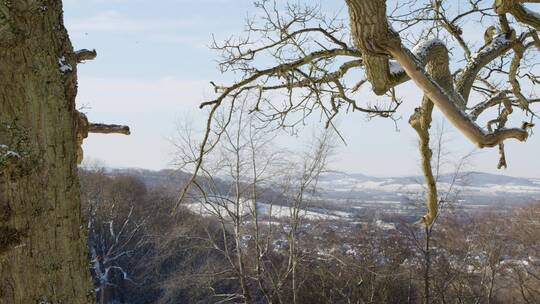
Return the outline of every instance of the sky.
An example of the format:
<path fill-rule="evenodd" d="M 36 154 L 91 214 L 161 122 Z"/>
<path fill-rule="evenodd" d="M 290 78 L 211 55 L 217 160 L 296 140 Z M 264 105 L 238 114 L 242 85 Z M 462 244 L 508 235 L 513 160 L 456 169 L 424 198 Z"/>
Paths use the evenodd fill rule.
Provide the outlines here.
<path fill-rule="evenodd" d="M 230 75 L 221 74 L 216 65 L 217 54 L 208 47 L 214 34 L 218 41 L 243 32 L 245 17 L 256 13 L 251 0 L 64 0 L 64 19 L 75 49 L 97 49 L 98 58 L 78 66 L 79 86 L 77 106 L 84 111 L 92 122 L 123 124 L 129 125 L 132 132 L 131 136 L 90 134 L 83 146 L 86 159 L 97 159 L 112 167 L 134 167 L 158 170 L 170 167 L 175 152 L 170 140 L 175 136 L 177 124 L 189 119 L 197 128 L 204 128 L 205 112 L 198 109 L 198 104 L 213 97 L 210 82 L 229 83 L 233 80 Z M 408 117 L 419 103 L 421 96 L 415 85 L 409 82 L 398 87 L 405 100 L 399 111 L 402 119 L 395 122 L 383 119 L 368 120 L 360 112 L 339 116 L 339 128 L 347 143 L 339 145 L 330 165 L 331 169 L 377 176 L 397 176 L 420 174 L 416 134 L 407 123 Z M 435 126 L 444 126 L 447 141 L 446 149 L 455 160 L 463 155 L 474 152 L 467 169 L 515 176 L 540 177 L 540 136 L 532 136 L 526 143 L 506 142 L 508 170 L 497 170 L 498 154 L 497 149 L 477 149 L 446 122 L 437 112 L 434 119 Z M 322 8 L 336 11 L 345 11 L 344 1 L 321 1 Z M 280 137 L 284 143 L 295 142 L 295 138 Z M 322 123 L 315 122 L 313 128 L 322 127 Z"/>

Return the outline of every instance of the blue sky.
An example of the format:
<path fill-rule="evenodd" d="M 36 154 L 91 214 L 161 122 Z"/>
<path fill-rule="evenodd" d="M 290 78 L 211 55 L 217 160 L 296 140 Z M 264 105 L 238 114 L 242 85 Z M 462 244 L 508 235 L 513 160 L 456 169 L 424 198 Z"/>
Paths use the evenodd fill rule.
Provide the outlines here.
<path fill-rule="evenodd" d="M 179 0 L 64 0 L 65 22 L 75 48 L 97 49 L 98 59 L 79 66 L 79 92 L 77 103 L 87 113 L 90 120 L 96 122 L 129 124 L 133 135 L 91 135 L 84 143 L 85 157 L 102 160 L 109 166 L 135 167 L 158 169 L 169 167 L 173 151 L 169 138 L 174 136 L 177 122 L 188 118 L 199 128 L 203 127 L 205 115 L 196 105 L 212 96 L 209 80 L 225 83 L 232 81 L 231 75 L 221 75 L 216 66 L 217 54 L 208 49 L 212 34 L 221 39 L 242 32 L 246 15 L 255 13 L 251 0 L 201 0 L 197 1 Z M 340 146 L 331 166 L 335 169 L 379 176 L 419 174 L 415 132 L 407 125 L 407 119 L 419 102 L 420 94 L 411 82 L 398 88 L 406 100 L 400 109 L 403 119 L 398 122 L 399 133 L 392 121 L 380 119 L 367 121 L 362 114 L 354 113 L 340 116 L 340 128 L 348 144 Z M 508 170 L 496 171 L 498 154 L 496 149 L 478 151 L 468 169 L 518 176 L 540 177 L 540 137 L 534 136 L 526 143 L 507 142 Z M 474 146 L 465 140 L 446 123 L 445 128 L 449 130 L 447 147 L 455 158 L 474 150 Z M 323 8 L 336 11 L 344 9 L 344 1 L 322 1 Z M 443 119 L 437 114 L 434 121 L 440 125 Z M 294 142 L 289 138 L 279 137 L 282 142 Z"/>

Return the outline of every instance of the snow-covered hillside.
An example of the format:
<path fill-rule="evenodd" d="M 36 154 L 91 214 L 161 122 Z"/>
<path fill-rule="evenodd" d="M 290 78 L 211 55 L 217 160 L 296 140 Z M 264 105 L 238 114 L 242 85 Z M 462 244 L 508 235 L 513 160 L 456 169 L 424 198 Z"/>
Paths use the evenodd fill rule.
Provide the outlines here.
<path fill-rule="evenodd" d="M 317 220 L 338 220 L 355 221 L 385 214 L 414 219 L 426 212 L 423 203 L 423 189 L 422 178 L 417 176 L 399 177 L 373 177 L 361 174 L 348 174 L 341 172 L 330 172 L 322 175 L 318 183 L 319 189 L 316 195 L 309 197 L 309 203 L 303 207 L 302 215 L 306 218 Z M 452 175 L 443 175 L 438 178 L 440 196 L 447 201 L 454 203 L 461 208 L 470 209 L 498 206 L 510 206 L 521 203 L 529 203 L 540 199 L 540 179 L 522 178 L 476 172 L 468 172 L 456 177 Z M 175 195 L 189 177 L 188 173 L 170 170 L 154 171 L 139 169 L 109 169 L 107 174 L 136 176 L 152 188 L 158 187 Z M 265 199 L 257 202 L 257 211 L 261 216 L 275 219 L 288 217 L 291 211 L 284 198 L 274 201 L 271 207 Z M 226 204 L 221 208 L 215 209 L 200 202 L 191 202 L 185 206 L 195 212 L 206 215 L 224 212 Z M 247 216 L 252 212 L 252 203 L 247 199 L 242 212 Z M 229 189 L 227 179 L 215 179 L 223 189 Z"/>
<path fill-rule="evenodd" d="M 522 178 L 476 172 L 467 172 L 457 176 L 446 174 L 439 177 L 438 181 L 439 191 L 442 196 L 449 192 L 452 197 L 468 203 L 500 203 L 504 202 L 515 203 L 531 201 L 540 199 L 540 178 Z M 319 184 L 321 188 L 320 197 L 350 200 L 376 201 L 380 203 L 387 201 L 405 201 L 410 200 L 421 194 L 424 188 L 422 177 L 416 176 L 379 178 L 358 174 L 348 174 L 340 172 L 333 172 L 323 175 Z"/>

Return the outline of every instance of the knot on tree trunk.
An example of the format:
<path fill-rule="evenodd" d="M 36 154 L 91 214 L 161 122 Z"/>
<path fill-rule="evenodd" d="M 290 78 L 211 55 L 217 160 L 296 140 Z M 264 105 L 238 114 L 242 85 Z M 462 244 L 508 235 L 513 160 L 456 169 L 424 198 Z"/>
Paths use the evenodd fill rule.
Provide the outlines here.
<path fill-rule="evenodd" d="M 89 123 L 87 118 L 86 115 L 78 111 L 76 111 L 76 133 L 77 155 L 77 164 L 81 164 L 83 159 L 83 153 L 82 144 L 84 140 L 84 139 L 88 137 L 88 127 Z"/>
<path fill-rule="evenodd" d="M 21 244 L 24 236 L 25 238 L 25 233 L 11 227 L 5 226 L 0 226 L 0 257 L 6 252 L 17 246 Z"/>
<path fill-rule="evenodd" d="M 423 112 L 424 112 L 421 107 L 417 107 L 414 111 L 415 111 L 410 117 L 408 123 L 409 121 L 409 125 L 418 132 L 421 131 L 422 127 L 422 120 Z"/>

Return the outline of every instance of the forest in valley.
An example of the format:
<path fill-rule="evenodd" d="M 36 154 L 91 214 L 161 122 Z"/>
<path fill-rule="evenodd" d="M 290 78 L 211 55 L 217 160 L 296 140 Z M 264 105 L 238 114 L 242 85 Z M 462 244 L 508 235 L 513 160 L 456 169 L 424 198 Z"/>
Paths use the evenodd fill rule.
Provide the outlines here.
<path fill-rule="evenodd" d="M 288 0 L 109 0 L 0 0 L 0 304 L 136 304 L 140 303 L 345 304 L 540 304 L 540 143 L 534 129 L 538 114 L 540 75 L 540 0 L 352 0 L 330 1 Z"/>
<path fill-rule="evenodd" d="M 408 192 L 396 208 L 384 208 L 385 200 L 370 207 L 325 196 L 324 183 L 332 187 L 341 181 L 328 170 L 334 153 L 335 135 L 330 131 L 314 134 L 304 147 L 293 152 L 281 149 L 273 136 L 248 117 L 242 103 L 232 114 L 229 129 L 224 131 L 223 138 L 206 157 L 200 173 L 194 181 L 189 171 L 173 170 L 112 169 L 91 161 L 83 164 L 80 172 L 83 215 L 88 225 L 88 245 L 91 270 L 99 303 L 420 303 L 533 303 L 540 301 L 540 202 L 533 199 L 538 193 L 532 193 L 528 200 L 512 204 L 510 199 L 477 206 L 479 198 L 464 200 L 466 187 L 481 176 L 469 177 L 463 167 L 469 155 L 463 156 L 455 166 L 445 155 L 445 133 L 434 137 L 434 162 L 451 173 L 445 177 L 436 175 L 440 198 L 437 217 L 429 227 L 418 221 L 425 210 L 423 198 L 427 190 Z M 196 160 L 192 150 L 194 131 L 183 128 L 176 138 L 176 163 L 181 167 Z M 178 200 L 178 185 L 194 184 L 182 201 Z"/>
<path fill-rule="evenodd" d="M 431 303 L 538 303 L 540 299 L 540 202 L 505 210 L 487 209 L 471 215 L 449 207 L 428 232 L 417 224 L 396 220 L 396 229 L 386 230 L 372 222 L 347 226 L 336 220 L 314 220 L 303 218 L 281 218 L 270 224 L 262 216 L 256 221 L 253 214 L 233 214 L 223 217 L 205 216 L 181 206 L 174 218 L 169 215 L 176 201 L 175 192 L 158 185 L 148 186 L 136 175 L 112 175 L 101 169 L 81 171 L 83 211 L 89 228 L 88 242 L 92 273 L 99 303 L 237 303 L 249 298 L 250 303 L 372 303 L 421 303 L 427 287 L 430 291 Z M 235 229 L 235 216 L 243 217 L 239 229 Z M 229 184 L 221 188 L 225 191 L 234 185 Z M 308 199 L 300 204 L 310 204 Z"/>

